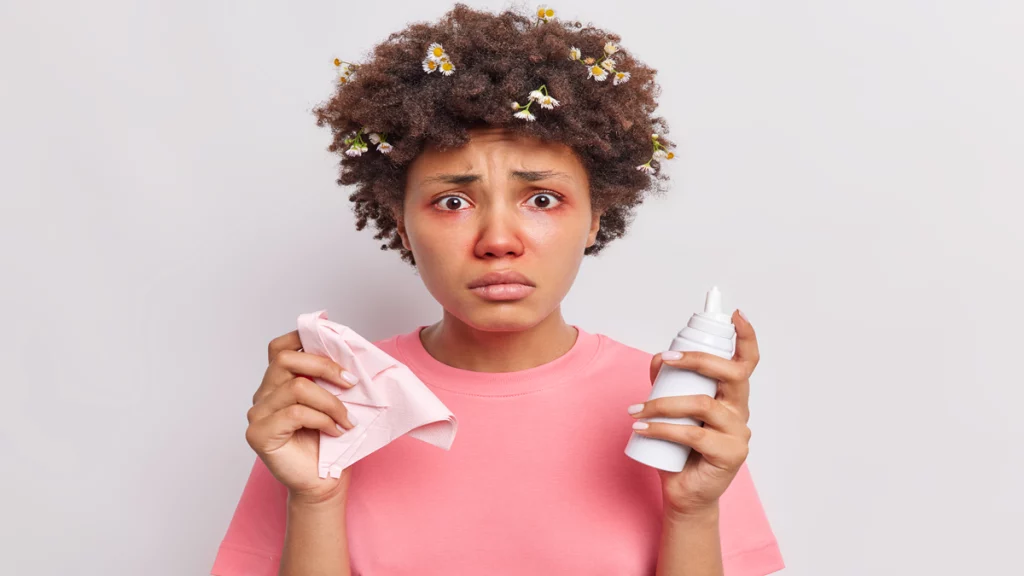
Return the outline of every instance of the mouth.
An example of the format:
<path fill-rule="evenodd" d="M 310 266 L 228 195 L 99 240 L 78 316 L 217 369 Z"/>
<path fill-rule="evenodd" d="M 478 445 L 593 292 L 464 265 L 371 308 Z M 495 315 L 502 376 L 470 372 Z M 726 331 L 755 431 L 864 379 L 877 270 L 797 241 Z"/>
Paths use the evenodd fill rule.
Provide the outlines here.
<path fill-rule="evenodd" d="M 490 272 L 470 282 L 467 287 L 473 292 L 484 299 L 494 301 L 505 301 L 516 300 L 524 298 L 534 291 L 537 286 L 523 274 L 510 270 L 496 272 Z"/>

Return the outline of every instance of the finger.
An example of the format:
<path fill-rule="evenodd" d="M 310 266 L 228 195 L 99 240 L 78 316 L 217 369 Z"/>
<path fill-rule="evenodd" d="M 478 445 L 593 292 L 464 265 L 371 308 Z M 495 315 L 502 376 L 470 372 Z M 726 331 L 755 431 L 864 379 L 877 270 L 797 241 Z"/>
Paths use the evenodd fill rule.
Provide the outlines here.
<path fill-rule="evenodd" d="M 748 453 L 748 444 L 742 438 L 704 427 L 657 422 L 649 422 L 647 429 L 634 429 L 640 435 L 657 438 L 688 446 L 700 453 L 708 462 L 717 467 L 725 469 L 737 469 L 745 460 Z M 639 422 L 635 424 L 645 424 Z"/>
<path fill-rule="evenodd" d="M 752 373 L 759 361 L 759 349 L 754 329 L 743 313 L 738 308 L 734 313 L 732 319 L 736 332 L 736 342 L 734 360 L 749 366 L 748 373 Z"/>
<path fill-rule="evenodd" d="M 288 350 L 297 351 L 301 349 L 301 343 L 297 329 L 271 340 L 268 347 L 268 364 L 272 363 L 278 354 L 284 350 Z"/>
<path fill-rule="evenodd" d="M 352 388 L 358 381 L 358 377 L 354 374 L 345 370 L 331 359 L 315 354 L 284 349 L 280 352 L 265 373 L 264 380 L 253 399 L 254 404 L 280 386 L 298 376 L 303 376 L 309 378 L 319 378 L 346 389 Z"/>
<path fill-rule="evenodd" d="M 650 366 L 650 377 L 652 385 L 655 381 L 658 374 L 663 363 L 661 356 L 661 354 L 655 354 L 652 358 Z"/>
<path fill-rule="evenodd" d="M 251 425 L 251 432 L 247 435 L 251 436 L 250 444 L 256 444 L 255 448 L 270 439 L 282 439 L 290 437 L 297 430 L 304 428 L 318 430 L 336 437 L 341 435 L 343 431 L 338 429 L 336 422 L 328 415 L 307 406 L 299 404 L 292 404 Z"/>
<path fill-rule="evenodd" d="M 746 422 L 740 414 L 726 406 L 723 402 L 704 394 L 672 396 L 653 399 L 641 404 L 632 405 L 628 409 L 633 417 L 637 419 L 658 417 L 681 418 L 692 418 L 704 422 L 705 426 L 728 434 L 742 436 L 747 433 Z"/>
<path fill-rule="evenodd" d="M 696 351 L 681 352 L 677 351 L 665 351 L 660 354 L 662 360 L 665 365 L 697 372 L 717 381 L 728 381 L 737 382 L 749 378 L 749 373 L 745 365 L 734 360 L 724 358 L 708 353 Z"/>
<path fill-rule="evenodd" d="M 348 413 L 347 409 L 341 400 L 314 382 L 304 377 L 297 377 L 284 385 L 279 387 L 266 396 L 249 410 L 248 415 L 250 423 L 264 418 L 293 404 L 301 404 L 327 414 L 346 429 L 350 429 L 354 427 L 353 419 Z"/>

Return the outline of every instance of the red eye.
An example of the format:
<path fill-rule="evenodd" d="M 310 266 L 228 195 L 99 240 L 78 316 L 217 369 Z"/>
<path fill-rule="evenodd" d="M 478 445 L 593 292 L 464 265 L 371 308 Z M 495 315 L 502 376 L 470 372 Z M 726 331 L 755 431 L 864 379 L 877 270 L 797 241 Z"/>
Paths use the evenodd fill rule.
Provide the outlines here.
<path fill-rule="evenodd" d="M 534 202 L 534 207 L 543 209 L 547 209 L 557 205 L 561 202 L 561 200 L 558 195 L 546 192 L 537 194 L 531 197 L 529 200 Z"/>
<path fill-rule="evenodd" d="M 434 204 L 439 207 L 440 210 L 445 211 L 458 211 L 469 205 L 468 203 L 463 197 L 451 195 L 449 196 L 444 196 L 438 199 Z"/>

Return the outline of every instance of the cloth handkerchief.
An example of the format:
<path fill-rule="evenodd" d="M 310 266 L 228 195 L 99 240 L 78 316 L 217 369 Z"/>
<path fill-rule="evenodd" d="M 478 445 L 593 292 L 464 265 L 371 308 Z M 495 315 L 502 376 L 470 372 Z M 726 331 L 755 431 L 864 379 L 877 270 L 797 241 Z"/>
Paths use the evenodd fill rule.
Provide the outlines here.
<path fill-rule="evenodd" d="M 449 451 L 457 431 L 457 420 L 448 408 L 405 366 L 347 327 L 328 320 L 326 310 L 298 316 L 298 331 L 303 351 L 327 357 L 358 377 L 359 381 L 352 389 L 345 389 L 319 378 L 312 378 L 316 383 L 339 398 L 357 421 L 356 426 L 337 438 L 320 432 L 318 476 L 338 478 L 345 468 L 405 434 Z"/>

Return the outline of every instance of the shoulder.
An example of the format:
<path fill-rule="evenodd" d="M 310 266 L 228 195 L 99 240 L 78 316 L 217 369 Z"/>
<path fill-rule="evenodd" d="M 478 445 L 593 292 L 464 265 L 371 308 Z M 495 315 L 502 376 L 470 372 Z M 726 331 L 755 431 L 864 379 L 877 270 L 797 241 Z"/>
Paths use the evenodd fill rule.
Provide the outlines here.
<path fill-rule="evenodd" d="M 598 353 L 594 363 L 599 366 L 601 370 L 612 370 L 619 373 L 639 374 L 643 380 L 649 380 L 650 367 L 653 357 L 651 353 L 632 346 L 601 333 L 595 333 L 594 336 L 599 339 Z"/>
<path fill-rule="evenodd" d="M 594 333 L 600 342 L 600 348 L 603 355 L 611 356 L 621 361 L 640 362 L 650 363 L 653 354 L 619 341 L 603 333 Z"/>
<path fill-rule="evenodd" d="M 418 338 L 418 326 L 411 331 L 397 334 L 371 341 L 373 345 L 382 351 L 393 357 L 405 356 L 401 351 L 409 345 L 409 338 Z"/>

